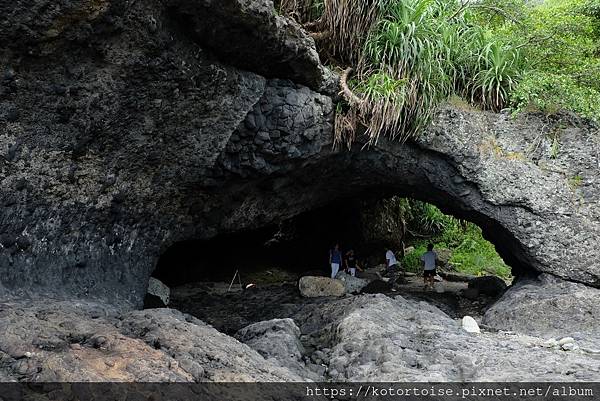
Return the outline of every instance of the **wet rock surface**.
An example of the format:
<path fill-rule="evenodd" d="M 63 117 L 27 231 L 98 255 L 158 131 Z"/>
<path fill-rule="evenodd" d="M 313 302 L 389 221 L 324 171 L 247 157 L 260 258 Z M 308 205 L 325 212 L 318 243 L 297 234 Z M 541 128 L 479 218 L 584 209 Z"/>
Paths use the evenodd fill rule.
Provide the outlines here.
<path fill-rule="evenodd" d="M 498 277 L 494 276 L 484 276 L 480 277 L 476 277 L 469 280 L 467 288 L 477 290 L 479 294 L 482 294 L 494 297 L 498 297 L 507 289 L 507 285 L 504 280 Z"/>

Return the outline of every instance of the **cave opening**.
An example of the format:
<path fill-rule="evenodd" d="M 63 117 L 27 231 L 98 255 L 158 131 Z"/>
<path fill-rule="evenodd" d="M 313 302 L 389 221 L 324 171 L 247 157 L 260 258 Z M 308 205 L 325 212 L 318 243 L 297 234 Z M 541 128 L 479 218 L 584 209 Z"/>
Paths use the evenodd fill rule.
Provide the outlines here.
<path fill-rule="evenodd" d="M 403 264 L 414 262 L 405 258 L 405 251 L 423 252 L 426 244 L 431 243 L 438 248 L 462 251 L 464 259 L 465 248 L 484 244 L 485 256 L 505 265 L 504 273 L 482 269 L 481 273 L 518 277 L 538 275 L 528 263 L 526 253 L 519 241 L 501 224 L 476 210 L 458 207 L 447 196 L 435 201 L 366 190 L 362 195 L 341 198 L 277 223 L 220 235 L 209 239 L 192 239 L 174 243 L 163 251 L 152 275 L 171 287 L 194 282 L 230 281 L 237 270 L 243 278 L 257 272 L 277 269 L 297 275 L 314 274 L 328 275 L 331 270 L 328 263 L 329 251 L 334 243 L 340 243 L 343 252 L 353 248 L 362 264 L 369 268 L 385 262 L 385 251 L 390 248 L 396 253 L 403 268 L 416 268 Z M 486 258 L 471 261 L 455 257 L 451 267 L 477 274 L 476 266 L 466 267 L 460 265 L 486 262 Z"/>
<path fill-rule="evenodd" d="M 515 276 L 535 274 L 530 268 L 524 271 L 517 255 L 512 254 L 511 241 L 502 241 L 511 234 L 504 233 L 492 224 L 481 224 L 481 219 L 466 219 L 445 213 L 432 204 L 394 196 L 374 199 L 354 198 L 343 199 L 306 212 L 287 220 L 255 229 L 220 235 L 206 240 L 188 240 L 174 243 L 162 254 L 152 275 L 170 287 L 196 282 L 230 281 L 237 270 L 244 283 L 256 273 L 275 270 L 289 272 L 291 276 L 312 274 L 327 276 L 330 271 L 328 262 L 329 252 L 334 243 L 339 243 L 343 252 L 353 248 L 362 265 L 368 268 L 384 263 L 386 250 L 391 249 L 395 252 L 403 269 L 414 269 L 413 262 L 406 253 L 422 252 L 427 243 L 432 243 L 437 250 L 463 251 L 461 257 L 455 259 L 448 267 L 477 274 L 476 266 L 459 266 L 470 263 L 486 263 L 485 256 L 505 265 L 505 271 L 497 272 L 483 267 L 480 273 L 495 274 L 508 278 L 511 268 Z M 487 254 L 474 261 L 464 260 L 466 248 L 476 248 L 479 242 L 484 244 L 485 250 L 472 249 L 472 253 L 484 250 Z M 452 239 L 452 233 L 448 234 L 444 230 L 459 230 Z M 464 243 L 463 238 L 472 243 Z"/>
<path fill-rule="evenodd" d="M 273 318 L 288 317 L 299 304 L 319 301 L 303 299 L 298 290 L 298 279 L 303 276 L 329 276 L 331 272 L 328 259 L 332 244 L 339 243 L 344 254 L 349 248 L 355 251 L 364 272 L 357 272 L 357 277 L 386 280 L 381 274 L 387 249 L 393 249 L 402 271 L 409 275 L 408 284 L 394 288 L 388 287 L 380 291 L 424 299 L 457 316 L 476 305 L 476 314 L 498 297 L 493 296 L 480 300 L 468 297 L 463 300 L 458 292 L 467 289 L 469 277 L 494 276 L 509 285 L 515 276 L 533 272 L 522 267 L 520 255 L 514 253 L 517 246 L 509 233 L 494 222 L 475 212 L 446 214 L 448 210 L 411 198 L 378 194 L 374 196 L 343 198 L 272 225 L 250 230 L 221 235 L 207 240 L 191 240 L 175 243 L 163 253 L 152 276 L 172 289 L 172 307 L 206 320 L 226 333 L 234 333 L 246 324 Z M 438 293 L 432 289 L 424 291 L 420 257 L 429 243 L 433 244 L 440 261 L 437 278 L 445 283 L 446 293 Z M 252 295 L 244 294 L 247 284 L 255 284 Z"/>

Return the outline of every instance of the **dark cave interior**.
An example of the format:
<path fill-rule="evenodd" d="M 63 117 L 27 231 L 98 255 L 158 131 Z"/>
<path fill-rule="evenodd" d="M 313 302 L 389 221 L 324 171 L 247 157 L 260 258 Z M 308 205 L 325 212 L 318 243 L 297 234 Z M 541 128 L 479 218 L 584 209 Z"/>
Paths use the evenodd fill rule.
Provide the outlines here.
<path fill-rule="evenodd" d="M 243 272 L 261 269 L 278 268 L 297 273 L 328 274 L 328 250 L 337 241 L 344 250 L 352 248 L 360 254 L 372 254 L 377 251 L 378 244 L 365 244 L 361 237 L 360 212 L 360 200 L 343 200 L 338 202 L 310 211 L 277 225 L 273 225 L 254 230 L 222 235 L 209 240 L 192 240 L 175 243 L 161 256 L 153 276 L 170 286 L 174 286 L 196 281 L 229 281 L 238 268 L 243 278 Z"/>
<path fill-rule="evenodd" d="M 222 235 L 208 240 L 189 240 L 175 243 L 163 253 L 152 276 L 172 287 L 194 282 L 229 282 L 238 269 L 243 282 L 248 273 L 278 268 L 294 274 L 329 275 L 328 252 L 334 243 L 339 243 L 343 251 L 354 249 L 363 265 L 369 267 L 385 262 L 384 254 L 388 246 L 395 246 L 389 241 L 368 239 L 363 230 L 362 211 L 378 199 L 346 198 L 306 212 L 282 223 L 251 230 Z M 493 221 L 474 214 L 470 220 L 478 224 L 482 229 L 485 237 L 496 245 L 498 252 L 513 269 L 513 275 L 518 276 L 529 270 L 514 267 L 522 266 L 515 252 L 514 241 L 510 241 L 510 234 L 500 229 Z"/>

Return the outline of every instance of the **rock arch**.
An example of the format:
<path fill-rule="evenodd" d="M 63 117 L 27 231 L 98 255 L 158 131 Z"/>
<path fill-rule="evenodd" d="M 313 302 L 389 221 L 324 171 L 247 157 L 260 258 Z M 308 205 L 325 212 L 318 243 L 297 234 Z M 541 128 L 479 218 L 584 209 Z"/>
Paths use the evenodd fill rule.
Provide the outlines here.
<path fill-rule="evenodd" d="M 277 16 L 268 1 L 251 2 L 258 9 L 242 7 L 242 1 L 227 0 L 227 8 L 210 7 L 212 1 L 192 2 L 173 0 L 166 7 L 160 2 L 139 2 L 127 8 L 114 3 L 97 10 L 84 10 L 75 2 L 61 12 L 82 17 L 66 25 L 57 23 L 60 13 L 34 19 L 35 9 L 18 8 L 15 18 L 24 23 L 0 28 L 0 38 L 11 44 L 0 55 L 4 71 L 0 98 L 0 294 L 43 291 L 63 296 L 95 296 L 114 302 L 140 304 L 152 269 L 162 251 L 175 242 L 192 238 L 209 238 L 221 233 L 264 226 L 339 199 L 370 191 L 397 192 L 437 204 L 447 211 L 478 223 L 513 268 L 547 273 L 600 288 L 599 136 L 597 126 L 573 117 L 549 118 L 538 115 L 511 116 L 477 111 L 463 105 L 445 106 L 420 138 L 405 145 L 381 138 L 376 145 L 364 148 L 359 139 L 350 150 L 333 148 L 332 133 L 336 107 L 334 77 L 320 64 L 311 39 L 298 26 Z M 260 35 L 240 43 L 265 39 L 254 58 L 236 59 L 236 52 L 223 54 L 217 42 L 211 46 L 201 41 L 260 26 Z M 193 27 L 205 17 L 198 9 L 226 11 L 209 38 Z M 262 59 L 283 59 L 276 70 L 258 70 Z M 192 29 L 182 30 L 178 20 L 185 13 Z"/>

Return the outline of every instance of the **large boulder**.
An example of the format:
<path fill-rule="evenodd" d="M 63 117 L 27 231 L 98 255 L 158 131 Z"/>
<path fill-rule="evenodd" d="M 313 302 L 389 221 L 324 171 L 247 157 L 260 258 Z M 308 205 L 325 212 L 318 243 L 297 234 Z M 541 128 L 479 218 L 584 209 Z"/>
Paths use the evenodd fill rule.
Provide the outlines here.
<path fill-rule="evenodd" d="M 0 377 L 7 377 L 12 380 L 51 382 L 113 382 L 117 381 L 146 382 L 251 381 L 299 381 L 301 377 L 271 360 L 267 361 L 256 351 L 195 318 L 172 309 L 157 309 L 138 311 L 123 311 L 99 302 L 71 300 L 36 299 L 3 301 L 0 306 Z"/>
<path fill-rule="evenodd" d="M 392 298 L 378 294 L 353 297 L 316 305 L 319 310 L 305 316 L 306 323 L 295 317 L 300 327 L 310 326 L 317 316 L 327 318 L 320 324 L 329 331 L 329 378 L 334 381 L 417 381 L 421 382 L 470 381 L 539 381 L 594 380 L 600 377 L 600 366 L 595 355 L 578 351 L 569 352 L 557 351 L 541 346 L 546 339 L 505 332 L 485 332 L 476 336 L 464 330 L 460 321 L 451 318 L 439 309 L 426 302 L 406 299 L 399 296 Z"/>
<path fill-rule="evenodd" d="M 327 277 L 305 276 L 300 278 L 298 286 L 301 294 L 305 297 L 336 297 L 343 296 L 346 292 L 345 284 L 341 280 L 333 279 Z"/>
<path fill-rule="evenodd" d="M 361 291 L 369 282 L 369 280 L 362 278 L 355 277 L 342 271 L 336 275 L 336 278 L 344 283 L 347 293 L 357 293 Z"/>
<path fill-rule="evenodd" d="M 600 350 L 600 333 L 598 329 L 598 323 L 600 319 L 600 290 L 582 284 L 569 282 L 545 274 L 536 279 L 527 280 L 515 284 L 495 303 L 486 312 L 482 321 L 486 325 L 498 329 L 549 337 L 553 336 L 559 338 L 569 336 L 588 343 L 596 343 L 595 348 Z"/>
<path fill-rule="evenodd" d="M 271 0 L 202 0 L 198 1 L 178 0 L 167 0 L 168 6 L 185 21 L 187 28 L 196 42 L 218 55 L 220 59 L 241 69 L 259 72 L 262 76 L 285 78 L 318 90 L 335 90 L 335 77 L 320 61 L 314 41 L 298 23 L 279 14 L 276 10 Z"/>
<path fill-rule="evenodd" d="M 506 282 L 500 278 L 496 276 L 482 276 L 473 278 L 468 282 L 468 288 L 475 289 L 481 294 L 482 294 L 494 297 L 500 295 L 506 290 L 507 286 Z"/>
<path fill-rule="evenodd" d="M 243 328 L 236 333 L 235 338 L 251 347 L 268 360 L 274 360 L 276 364 L 286 367 L 300 376 L 314 380 L 322 379 L 307 368 L 303 358 L 305 350 L 300 340 L 300 330 L 293 320 L 289 318 L 283 319 L 274 319 L 255 323 Z"/>

